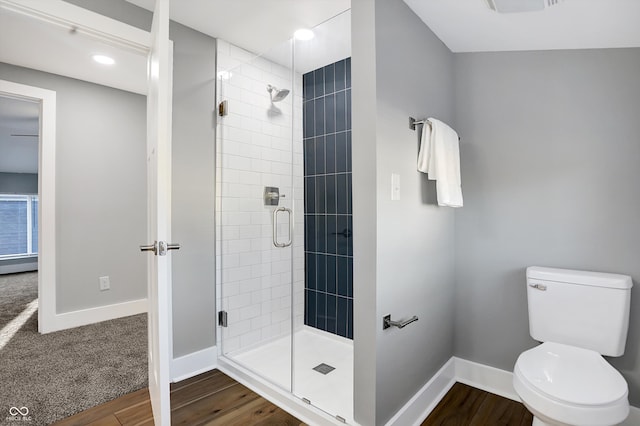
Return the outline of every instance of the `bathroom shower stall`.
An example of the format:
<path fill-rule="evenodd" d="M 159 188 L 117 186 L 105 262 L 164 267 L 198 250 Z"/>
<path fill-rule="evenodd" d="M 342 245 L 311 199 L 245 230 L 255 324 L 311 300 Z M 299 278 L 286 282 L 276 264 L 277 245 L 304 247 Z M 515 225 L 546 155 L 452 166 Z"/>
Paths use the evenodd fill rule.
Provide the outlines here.
<path fill-rule="evenodd" d="M 237 366 L 255 377 L 314 406 L 341 421 L 353 423 L 353 267 L 351 199 L 351 135 L 350 12 L 346 11 L 312 28 L 313 37 L 294 37 L 264 53 L 250 52 L 218 38 L 217 74 L 219 111 L 217 131 L 217 210 L 216 214 L 218 341 L 221 359 Z"/>

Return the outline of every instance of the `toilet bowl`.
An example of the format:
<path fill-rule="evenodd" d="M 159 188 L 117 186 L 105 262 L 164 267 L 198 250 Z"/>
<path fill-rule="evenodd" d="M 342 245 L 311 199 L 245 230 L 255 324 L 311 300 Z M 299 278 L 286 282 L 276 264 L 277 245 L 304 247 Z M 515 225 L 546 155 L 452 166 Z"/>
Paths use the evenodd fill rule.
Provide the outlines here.
<path fill-rule="evenodd" d="M 633 285 L 631 277 L 626 275 L 531 266 L 527 268 L 526 278 L 529 324 L 529 333 L 534 340 L 543 343 L 522 353 L 515 364 L 513 379 L 514 389 L 525 405 L 534 415 L 533 426 L 612 426 L 624 421 L 629 414 L 628 385 L 622 376 L 602 356 L 620 356 L 624 354 L 629 322 L 631 289 Z"/>
<path fill-rule="evenodd" d="M 551 342 L 545 342 L 538 346 L 522 353 L 515 364 L 513 381 L 514 387 L 525 405 L 534 415 L 534 426 L 552 425 L 556 426 L 610 426 L 618 424 L 625 420 L 629 413 L 628 386 L 621 374 L 617 371 L 598 353 L 592 350 Z"/>

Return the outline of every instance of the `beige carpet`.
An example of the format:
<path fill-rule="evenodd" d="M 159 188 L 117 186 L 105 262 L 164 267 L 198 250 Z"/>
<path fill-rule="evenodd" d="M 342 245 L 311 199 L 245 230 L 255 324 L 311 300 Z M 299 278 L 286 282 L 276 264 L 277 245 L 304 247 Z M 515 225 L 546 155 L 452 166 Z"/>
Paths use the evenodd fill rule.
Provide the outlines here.
<path fill-rule="evenodd" d="M 48 425 L 55 421 L 147 386 L 147 322 L 145 314 L 138 315 L 43 335 L 37 333 L 37 310 L 0 352 L 0 425 L 28 424 L 33 425 Z M 37 273 L 24 273 L 0 276 L 0 329 L 21 312 L 27 304 L 37 297 Z M 28 407 L 31 422 L 13 421 L 9 416 L 10 407 Z"/>

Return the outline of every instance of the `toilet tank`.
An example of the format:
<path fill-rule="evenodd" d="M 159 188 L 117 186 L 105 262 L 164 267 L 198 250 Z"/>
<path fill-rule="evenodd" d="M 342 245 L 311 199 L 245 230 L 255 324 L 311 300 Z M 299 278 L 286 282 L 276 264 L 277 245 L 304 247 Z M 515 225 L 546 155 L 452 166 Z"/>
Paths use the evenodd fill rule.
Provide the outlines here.
<path fill-rule="evenodd" d="M 532 266 L 527 268 L 527 292 L 530 334 L 534 339 L 542 342 L 551 341 L 593 350 L 603 355 L 620 356 L 624 353 L 628 328 L 632 281 L 631 277 L 624 275 L 549 268 Z"/>

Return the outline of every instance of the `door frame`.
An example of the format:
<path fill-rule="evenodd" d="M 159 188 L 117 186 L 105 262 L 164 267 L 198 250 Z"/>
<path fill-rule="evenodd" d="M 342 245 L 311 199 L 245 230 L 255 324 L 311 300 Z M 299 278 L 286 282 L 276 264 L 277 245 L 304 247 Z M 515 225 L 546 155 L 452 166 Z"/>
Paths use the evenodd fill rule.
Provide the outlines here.
<path fill-rule="evenodd" d="M 39 198 L 38 221 L 38 332 L 43 333 L 55 331 L 56 317 L 56 246 L 55 242 L 56 234 L 55 184 L 56 126 L 56 91 L 49 90 L 8 81 L 0 80 L 0 96 L 14 98 L 34 102 L 40 105 L 38 162 L 38 194 Z"/>

